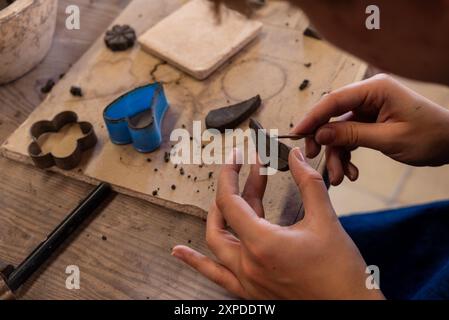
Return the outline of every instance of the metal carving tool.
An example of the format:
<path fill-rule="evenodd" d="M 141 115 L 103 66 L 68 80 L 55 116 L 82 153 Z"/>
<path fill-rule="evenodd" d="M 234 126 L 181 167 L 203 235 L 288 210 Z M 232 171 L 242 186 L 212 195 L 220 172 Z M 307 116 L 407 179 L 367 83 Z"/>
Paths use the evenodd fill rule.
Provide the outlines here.
<path fill-rule="evenodd" d="M 295 135 L 291 134 L 293 135 L 283 135 L 273 136 L 274 138 L 279 139 L 284 139 L 297 140 L 301 140 L 307 138 L 311 138 L 315 136 L 313 135 Z"/>

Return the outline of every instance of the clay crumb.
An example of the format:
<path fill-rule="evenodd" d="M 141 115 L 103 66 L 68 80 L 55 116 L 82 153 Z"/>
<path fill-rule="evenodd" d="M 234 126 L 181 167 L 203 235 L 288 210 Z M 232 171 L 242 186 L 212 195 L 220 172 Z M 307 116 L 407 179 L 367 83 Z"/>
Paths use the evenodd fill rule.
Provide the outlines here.
<path fill-rule="evenodd" d="M 299 85 L 299 90 L 302 91 L 306 89 L 308 86 L 309 88 L 310 82 L 310 80 L 306 79 L 301 83 L 300 87 Z"/>
<path fill-rule="evenodd" d="M 50 93 L 55 85 L 55 82 L 51 79 L 49 79 L 46 83 L 41 89 L 41 93 L 46 94 Z"/>
<path fill-rule="evenodd" d="M 70 94 L 71 92 L 72 96 L 79 97 L 83 97 L 83 92 L 81 88 L 81 87 L 76 86 L 72 86 L 70 89 Z"/>

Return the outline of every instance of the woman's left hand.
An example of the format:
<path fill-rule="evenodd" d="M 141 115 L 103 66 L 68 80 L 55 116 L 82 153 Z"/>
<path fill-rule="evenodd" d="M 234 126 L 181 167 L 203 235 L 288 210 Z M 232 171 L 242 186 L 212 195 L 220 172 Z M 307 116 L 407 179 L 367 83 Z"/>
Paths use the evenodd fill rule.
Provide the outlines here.
<path fill-rule="evenodd" d="M 369 290 L 366 286 L 366 265 L 356 246 L 342 227 L 333 209 L 324 183 L 321 176 L 307 164 L 299 149 L 294 149 L 290 155 L 289 163 L 293 177 L 297 183 L 305 208 L 305 218 L 291 227 L 283 227 L 269 223 L 264 217 L 264 210 L 262 201 L 266 186 L 267 178 L 259 173 L 260 165 L 253 165 L 242 195 L 240 195 L 238 183 L 241 166 L 236 164 L 224 165 L 219 179 L 216 199 L 208 214 L 206 239 L 209 247 L 217 258 L 218 262 L 211 259 L 190 248 L 183 246 L 174 247 L 172 254 L 194 268 L 208 278 L 237 296 L 248 299 L 383 299 L 381 290 Z M 227 230 L 227 223 L 232 229 L 236 235 Z M 234 164 L 237 156 L 234 152 Z"/>

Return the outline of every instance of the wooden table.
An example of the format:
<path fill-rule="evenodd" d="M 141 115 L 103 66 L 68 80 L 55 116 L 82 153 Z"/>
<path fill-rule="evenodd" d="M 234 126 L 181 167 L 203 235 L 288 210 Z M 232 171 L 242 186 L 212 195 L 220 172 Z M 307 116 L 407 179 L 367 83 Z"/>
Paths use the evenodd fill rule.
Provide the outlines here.
<path fill-rule="evenodd" d="M 78 232 L 69 246 L 64 246 L 55 257 L 22 288 L 19 298 L 28 299 L 168 299 L 225 298 L 229 297 L 222 289 L 205 279 L 170 256 L 171 248 L 178 244 L 187 244 L 203 252 L 208 252 L 204 241 L 205 223 L 201 219 L 169 211 L 130 197 L 117 195 L 109 205 L 86 227 Z M 0 259 L 0 263 L 16 265 L 39 243 L 92 188 L 90 185 L 72 180 L 57 174 L 46 173 L 24 165 L 0 157 Z M 53 46 L 48 56 L 38 67 L 19 80 L 0 88 L 0 142 L 4 141 L 26 118 L 43 99 L 40 89 L 50 77 L 56 78 L 67 70 L 90 46 L 129 2 L 128 0 L 99 1 L 81 0 L 59 0 L 58 24 Z M 81 8 L 81 30 L 70 31 L 65 28 L 65 8 L 72 3 Z M 65 270 L 68 265 L 78 265 L 81 273 L 81 290 L 68 290 L 65 285 L 66 277 Z"/>
<path fill-rule="evenodd" d="M 18 296 L 24 299 L 208 299 L 231 298 L 226 292 L 170 256 L 171 248 L 178 244 L 187 244 L 204 253 L 209 253 L 204 240 L 205 222 L 195 217 L 170 211 L 124 195 L 116 195 L 112 202 L 87 225 L 74 236 L 69 246 L 64 246 L 22 289 Z M 39 243 L 92 188 L 92 186 L 52 173 L 45 172 L 0 157 L 0 263 L 16 265 Z M 4 141 L 26 118 L 43 99 L 40 89 L 49 78 L 56 78 L 63 73 L 87 50 L 90 45 L 106 28 L 120 11 L 128 4 L 129 0 L 100 1 L 82 0 L 60 0 L 57 30 L 51 52 L 39 66 L 21 79 L 0 88 L 0 143 Z M 65 8 L 70 4 L 77 4 L 81 10 L 81 31 L 70 31 L 65 28 Z M 66 268 L 70 265 L 78 265 L 81 273 L 81 290 L 66 290 Z"/>

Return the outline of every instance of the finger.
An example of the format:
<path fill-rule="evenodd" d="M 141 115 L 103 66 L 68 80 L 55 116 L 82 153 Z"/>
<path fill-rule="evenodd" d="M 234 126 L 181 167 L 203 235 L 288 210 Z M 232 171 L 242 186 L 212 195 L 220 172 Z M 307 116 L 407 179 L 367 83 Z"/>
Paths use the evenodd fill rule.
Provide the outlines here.
<path fill-rule="evenodd" d="M 305 139 L 305 143 L 306 155 L 309 159 L 312 159 L 319 155 L 321 151 L 321 145 L 317 143 L 314 139 L 315 138 L 309 138 L 309 137 Z"/>
<path fill-rule="evenodd" d="M 318 218 L 335 216 L 324 181 L 319 173 L 311 168 L 304 159 L 298 147 L 290 151 L 289 162 L 291 173 L 300 191 L 306 214 L 304 220 Z"/>
<path fill-rule="evenodd" d="M 306 138 L 305 143 L 306 156 L 311 159 L 312 159 L 319 155 L 321 151 L 321 145 L 319 144 L 315 141 L 315 137 L 311 138 Z M 348 121 L 356 118 L 354 114 L 351 112 L 349 112 L 339 117 L 336 121 Z"/>
<path fill-rule="evenodd" d="M 241 158 L 241 153 L 239 149 L 234 148 L 229 155 L 228 155 L 224 165 L 222 166 L 218 180 L 222 181 L 221 190 L 217 190 L 217 194 L 221 191 L 227 194 L 239 194 L 239 176 L 242 165 Z"/>
<path fill-rule="evenodd" d="M 350 162 L 345 163 L 343 166 L 345 176 L 348 177 L 349 180 L 353 182 L 357 180 L 359 176 L 359 169 L 353 163 L 349 161 Z"/>
<path fill-rule="evenodd" d="M 236 152 L 234 151 L 231 156 L 232 156 L 234 163 L 223 165 L 219 176 L 217 189 L 216 202 L 218 209 L 223 215 L 224 218 L 228 224 L 237 234 L 241 241 L 259 240 L 260 234 L 260 219 L 255 212 L 250 206 L 239 194 L 239 173 L 241 166 L 235 164 L 236 158 Z"/>
<path fill-rule="evenodd" d="M 400 136 L 403 133 L 401 125 L 390 123 L 375 123 L 371 124 L 355 122 L 334 122 L 321 127 L 316 134 L 315 138 L 318 143 L 329 146 L 339 146 L 347 148 L 365 147 L 381 151 L 384 151 L 391 147 L 391 142 L 392 138 Z"/>
<path fill-rule="evenodd" d="M 378 85 L 378 78 L 372 78 L 349 85 L 324 96 L 322 98 L 316 105 L 292 131 L 293 133 L 300 134 L 312 134 L 321 126 L 329 122 L 331 118 L 343 115 L 348 112 L 357 109 L 361 107 L 374 109 L 369 111 L 373 113 L 377 112 L 381 105 L 372 102 L 377 100 L 381 101 L 380 97 L 384 94 L 381 86 Z"/>
<path fill-rule="evenodd" d="M 207 218 L 206 239 L 208 246 L 212 252 L 218 259 L 220 262 L 234 272 L 238 271 L 239 252 L 240 244 L 238 239 L 228 231 L 227 231 L 224 219 L 217 207 L 215 203 L 210 208 Z"/>
<path fill-rule="evenodd" d="M 258 158 L 256 164 L 251 165 L 250 172 L 245 185 L 244 190 L 242 194 L 243 199 L 247 201 L 259 217 L 264 218 L 263 199 L 267 184 L 267 175 L 260 174 L 261 164 Z"/>
<path fill-rule="evenodd" d="M 239 281 L 233 273 L 223 266 L 215 262 L 209 258 L 190 248 L 183 246 L 178 246 L 173 249 L 172 255 L 179 259 L 193 268 L 210 280 L 237 296 L 245 298 L 245 291 Z"/>
<path fill-rule="evenodd" d="M 359 175 L 359 171 L 358 169 L 351 161 L 352 153 L 351 155 L 352 148 L 344 148 L 340 147 L 340 157 L 344 174 L 349 180 L 354 182 L 358 179 Z"/>
<path fill-rule="evenodd" d="M 326 167 L 328 171 L 330 183 L 334 186 L 337 186 L 341 184 L 344 178 L 344 172 L 343 165 L 341 157 L 341 149 L 334 147 L 326 147 Z"/>

